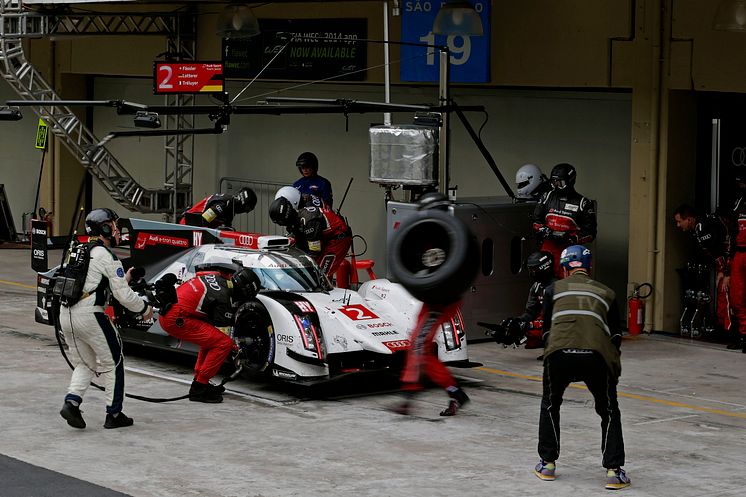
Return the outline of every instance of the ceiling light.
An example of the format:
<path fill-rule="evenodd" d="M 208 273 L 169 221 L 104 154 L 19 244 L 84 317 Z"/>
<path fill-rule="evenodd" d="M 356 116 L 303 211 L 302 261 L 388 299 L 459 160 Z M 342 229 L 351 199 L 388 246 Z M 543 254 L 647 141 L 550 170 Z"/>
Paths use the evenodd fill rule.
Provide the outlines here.
<path fill-rule="evenodd" d="M 251 9 L 247 4 L 239 3 L 232 3 L 225 6 L 218 18 L 216 34 L 224 38 L 248 38 L 260 34 L 259 24 Z"/>
<path fill-rule="evenodd" d="M 451 0 L 447 0 L 445 4 L 440 8 L 433 25 L 433 31 L 435 34 L 448 35 L 474 35 L 479 36 L 483 35 L 483 27 L 481 19 L 479 15 L 471 4 L 467 1 Z"/>
<path fill-rule="evenodd" d="M 723 0 L 718 7 L 713 22 L 713 29 L 717 30 L 735 32 L 746 32 L 746 0 Z"/>

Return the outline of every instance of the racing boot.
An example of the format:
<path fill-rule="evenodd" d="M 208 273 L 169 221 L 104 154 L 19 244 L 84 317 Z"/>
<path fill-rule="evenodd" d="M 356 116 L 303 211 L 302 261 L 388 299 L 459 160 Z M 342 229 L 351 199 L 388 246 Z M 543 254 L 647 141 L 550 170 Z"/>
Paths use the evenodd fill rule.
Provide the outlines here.
<path fill-rule="evenodd" d="M 191 401 L 207 403 L 219 403 L 223 401 L 222 395 L 208 386 L 209 384 L 197 382 L 196 380 L 192 382 L 189 392 L 189 400 Z"/>
<path fill-rule="evenodd" d="M 79 406 L 76 405 L 69 401 L 65 401 L 61 410 L 60 409 L 60 414 L 67 422 L 71 426 L 75 428 L 82 429 L 86 428 L 86 423 L 82 417 L 81 412 Z"/>
<path fill-rule="evenodd" d="M 225 392 L 225 388 L 224 385 L 220 384 L 213 384 L 212 382 L 208 382 L 207 386 L 208 390 L 209 390 L 218 394 L 221 394 Z"/>
<path fill-rule="evenodd" d="M 105 421 L 103 427 L 107 429 L 114 429 L 118 428 L 131 426 L 134 424 L 134 420 L 126 415 L 121 411 L 115 414 L 107 413 Z"/>
<path fill-rule="evenodd" d="M 469 398 L 465 392 L 459 387 L 449 387 L 447 391 L 451 399 L 447 408 L 440 412 L 440 416 L 452 416 L 456 415 L 459 409 L 469 402 Z"/>
<path fill-rule="evenodd" d="M 735 350 L 742 349 L 743 352 L 746 353 L 746 337 L 742 336 L 741 336 L 730 344 L 728 344 L 726 348 L 730 350 Z"/>

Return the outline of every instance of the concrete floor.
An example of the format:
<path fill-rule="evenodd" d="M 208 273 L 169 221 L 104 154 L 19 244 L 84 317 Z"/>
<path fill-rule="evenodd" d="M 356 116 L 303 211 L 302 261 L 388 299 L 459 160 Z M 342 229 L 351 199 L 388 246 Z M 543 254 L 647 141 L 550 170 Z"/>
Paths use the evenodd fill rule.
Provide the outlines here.
<path fill-rule="evenodd" d="M 445 393 L 433 389 L 420 397 L 417 416 L 401 417 L 386 410 L 398 397 L 389 387 L 370 393 L 371 379 L 362 378 L 328 389 L 319 399 L 308 391 L 243 380 L 232 383 L 224 404 L 210 405 L 182 401 L 160 405 L 127 399 L 124 411 L 136 420 L 132 428 L 105 431 L 103 393 L 91 388 L 82 407 L 89 428 L 81 431 L 68 427 L 58 414 L 70 373 L 54 342 L 51 328 L 33 323 L 35 277 L 29 268 L 27 250 L 0 250 L 0 428 L 0 454 L 132 496 L 214 496 L 218 497 L 355 496 L 589 496 L 606 494 L 600 459 L 600 427 L 589 393 L 579 386 L 569 389 L 562 410 L 563 443 L 556 482 L 543 482 L 534 477 L 541 368 L 535 350 L 505 349 L 492 343 L 472 344 L 469 358 L 484 365 L 479 368 L 456 370 L 473 401 L 455 418 L 440 418 L 437 413 L 446 403 Z M 634 484 L 623 493 L 630 496 L 734 496 L 746 493 L 746 472 L 742 470 L 746 447 L 746 355 L 723 346 L 656 335 L 624 339 L 623 372 L 619 388 L 629 474 Z M 189 361 L 158 358 L 133 352 L 127 356 L 127 392 L 154 397 L 170 397 L 184 394 L 191 378 Z M 36 482 L 30 471 L 25 489 L 0 485 L 0 497 L 49 495 L 42 490 L 34 492 Z M 71 486 L 60 476 L 57 495 L 84 495 Z M 17 466 L 0 464 L 0 483 L 9 481 L 4 471 L 18 471 Z"/>

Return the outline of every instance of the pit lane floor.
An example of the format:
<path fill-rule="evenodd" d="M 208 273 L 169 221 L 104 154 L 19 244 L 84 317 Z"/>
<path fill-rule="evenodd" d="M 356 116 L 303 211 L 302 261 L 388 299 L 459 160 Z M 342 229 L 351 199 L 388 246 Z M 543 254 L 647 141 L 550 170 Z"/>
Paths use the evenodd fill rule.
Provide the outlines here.
<path fill-rule="evenodd" d="M 58 413 L 70 374 L 48 327 L 34 323 L 35 277 L 28 267 L 27 250 L 1 250 L 0 255 L 0 393 L 0 496 L 213 496 L 217 497 L 356 496 L 589 496 L 606 494 L 600 459 L 600 427 L 590 396 L 579 383 L 568 389 L 562 411 L 562 449 L 556 482 L 541 482 L 531 472 L 535 463 L 541 368 L 536 350 L 504 349 L 492 343 L 472 344 L 469 355 L 483 367 L 456 370 L 472 400 L 455 418 L 440 418 L 437 413 L 447 402 L 443 391 L 430 390 L 417 399 L 417 416 L 401 417 L 386 410 L 398 400 L 392 382 L 368 377 L 347 380 L 319 392 L 247 380 L 231 383 L 223 404 L 211 405 L 180 401 L 161 405 L 126 399 L 125 412 L 136 420 L 132 428 L 104 431 L 104 394 L 90 388 L 82 408 L 89 427 L 82 431 L 68 427 Z M 746 355 L 714 345 L 655 335 L 626 339 L 623 345 L 623 373 L 619 388 L 627 456 L 626 467 L 634 485 L 623 492 L 630 496 L 743 496 L 746 476 L 742 468 L 746 445 L 746 392 L 743 387 Z M 154 397 L 173 397 L 185 393 L 190 379 L 190 362 L 169 357 L 167 361 L 133 349 L 127 357 L 127 392 Z M 370 386 L 376 381 L 384 381 L 378 389 Z"/>

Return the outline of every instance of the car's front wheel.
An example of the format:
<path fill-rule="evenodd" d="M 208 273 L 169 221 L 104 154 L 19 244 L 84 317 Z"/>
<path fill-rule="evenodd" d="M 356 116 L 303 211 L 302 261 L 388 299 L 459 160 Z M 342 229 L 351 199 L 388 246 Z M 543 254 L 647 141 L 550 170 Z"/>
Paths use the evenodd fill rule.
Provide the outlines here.
<path fill-rule="evenodd" d="M 239 346 L 238 359 L 246 372 L 251 373 L 258 373 L 265 372 L 274 361 L 275 345 L 274 332 L 269 314 L 264 306 L 259 301 L 251 301 L 242 305 L 238 310 L 235 317 L 234 336 Z"/>

